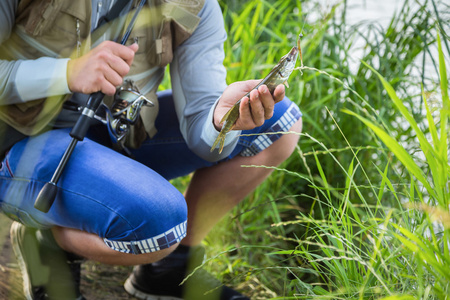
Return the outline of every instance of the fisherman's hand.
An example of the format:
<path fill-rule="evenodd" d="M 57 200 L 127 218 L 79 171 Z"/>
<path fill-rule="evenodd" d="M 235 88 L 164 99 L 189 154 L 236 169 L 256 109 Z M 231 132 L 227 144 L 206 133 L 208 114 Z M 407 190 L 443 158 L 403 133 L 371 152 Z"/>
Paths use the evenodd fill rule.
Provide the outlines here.
<path fill-rule="evenodd" d="M 223 117 L 234 104 L 244 95 L 250 91 L 250 99 L 247 97 L 242 98 L 239 111 L 239 117 L 235 125 L 234 130 L 249 130 L 263 125 L 264 121 L 273 117 L 274 105 L 285 97 L 285 88 L 283 84 L 278 85 L 273 94 L 270 94 L 267 86 L 263 85 L 258 88 L 258 90 L 252 90 L 261 80 L 247 80 L 249 81 L 244 81 L 232 83 L 226 88 L 217 105 L 214 114 L 214 125 L 217 130 L 220 130 L 222 126 L 220 123 Z"/>
<path fill-rule="evenodd" d="M 69 60 L 67 67 L 67 79 L 69 89 L 73 92 L 80 92 L 85 94 L 89 94 L 100 91 L 107 95 L 112 95 L 116 92 L 116 87 L 122 84 L 123 78 L 129 71 L 138 47 L 137 43 L 129 46 L 125 46 L 111 41 L 105 41 L 84 55 L 78 58 Z"/>

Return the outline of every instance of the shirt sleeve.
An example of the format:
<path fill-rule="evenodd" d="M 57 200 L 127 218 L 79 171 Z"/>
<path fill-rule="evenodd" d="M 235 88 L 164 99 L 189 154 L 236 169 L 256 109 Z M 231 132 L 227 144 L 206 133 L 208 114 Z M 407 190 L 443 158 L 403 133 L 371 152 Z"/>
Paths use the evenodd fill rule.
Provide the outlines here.
<path fill-rule="evenodd" d="M 67 63 L 68 59 L 61 59 L 46 57 L 33 60 L 18 60 L 10 61 L 0 59 L 0 105 L 5 105 L 24 102 L 41 98 L 70 93 L 67 83 Z M 2 0 L 0 3 L 0 44 L 6 43 L 13 29 L 15 22 L 15 13 L 18 4 L 18 0 Z"/>
<path fill-rule="evenodd" d="M 226 70 L 223 65 L 224 53 L 223 44 L 227 37 L 224 27 L 223 16 L 217 1 L 213 0 L 206 0 L 204 6 L 199 14 L 201 20 L 199 25 L 191 37 L 176 49 L 170 69 L 174 99 L 177 113 L 180 123 L 180 129 L 190 149 L 201 157 L 209 161 L 217 161 L 229 155 L 236 145 L 240 131 L 232 131 L 227 134 L 224 148 L 221 154 L 216 151 L 210 152 L 211 146 L 219 133 L 213 125 L 213 113 L 217 102 L 226 87 Z"/>

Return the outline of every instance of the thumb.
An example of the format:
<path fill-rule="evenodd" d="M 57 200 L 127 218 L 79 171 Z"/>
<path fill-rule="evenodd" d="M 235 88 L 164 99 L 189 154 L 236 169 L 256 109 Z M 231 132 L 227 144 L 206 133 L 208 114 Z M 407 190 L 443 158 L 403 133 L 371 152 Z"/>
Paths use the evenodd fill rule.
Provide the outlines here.
<path fill-rule="evenodd" d="M 133 45 L 127 46 L 136 53 L 139 47 L 140 46 L 136 43 L 131 44 Z"/>

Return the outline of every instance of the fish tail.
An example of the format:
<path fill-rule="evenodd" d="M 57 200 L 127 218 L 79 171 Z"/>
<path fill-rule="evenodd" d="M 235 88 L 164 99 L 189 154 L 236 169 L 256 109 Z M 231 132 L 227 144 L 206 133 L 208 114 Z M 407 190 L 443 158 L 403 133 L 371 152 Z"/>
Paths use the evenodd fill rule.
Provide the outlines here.
<path fill-rule="evenodd" d="M 219 150 L 219 154 L 223 151 L 225 140 L 225 135 L 224 137 L 220 139 Z"/>
<path fill-rule="evenodd" d="M 220 123 L 223 123 L 222 128 L 218 136 L 214 142 L 210 151 L 211 152 L 213 152 L 217 145 L 219 144 L 219 154 L 221 153 L 224 147 L 225 140 L 226 136 L 227 133 L 234 128 L 234 122 L 236 121 L 236 118 L 230 120 L 230 116 L 232 113 L 236 113 L 236 108 L 238 111 L 240 103 L 240 99 L 223 117 Z M 230 128 L 227 128 L 227 124 L 233 124 Z M 228 122 L 233 122 L 231 123 Z"/>
<path fill-rule="evenodd" d="M 210 152 L 213 152 L 217 145 L 219 144 L 220 148 L 219 149 L 219 153 L 221 153 L 223 149 L 225 140 L 225 136 L 224 132 L 220 132 L 218 136 L 214 142 L 210 150 Z"/>

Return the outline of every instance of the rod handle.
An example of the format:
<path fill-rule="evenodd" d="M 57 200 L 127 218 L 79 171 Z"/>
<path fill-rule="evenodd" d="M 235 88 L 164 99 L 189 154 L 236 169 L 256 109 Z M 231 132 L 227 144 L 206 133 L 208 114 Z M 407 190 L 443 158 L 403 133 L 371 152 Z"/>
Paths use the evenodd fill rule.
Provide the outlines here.
<path fill-rule="evenodd" d="M 86 135 L 87 132 L 91 124 L 90 120 L 93 119 L 96 111 L 99 107 L 105 95 L 101 92 L 96 92 L 91 94 L 86 105 L 76 123 L 70 132 L 70 136 L 78 140 L 78 141 L 82 141 Z"/>
<path fill-rule="evenodd" d="M 70 136 L 78 140 L 78 141 L 82 141 L 86 135 L 87 132 L 90 126 L 90 117 L 86 115 L 82 114 L 78 119 L 76 123 L 72 129 L 70 133 Z"/>
<path fill-rule="evenodd" d="M 56 197 L 56 194 L 58 189 L 55 183 L 51 182 L 47 182 L 41 190 L 38 195 L 33 206 L 37 209 L 45 213 L 47 213 L 52 205 Z"/>

